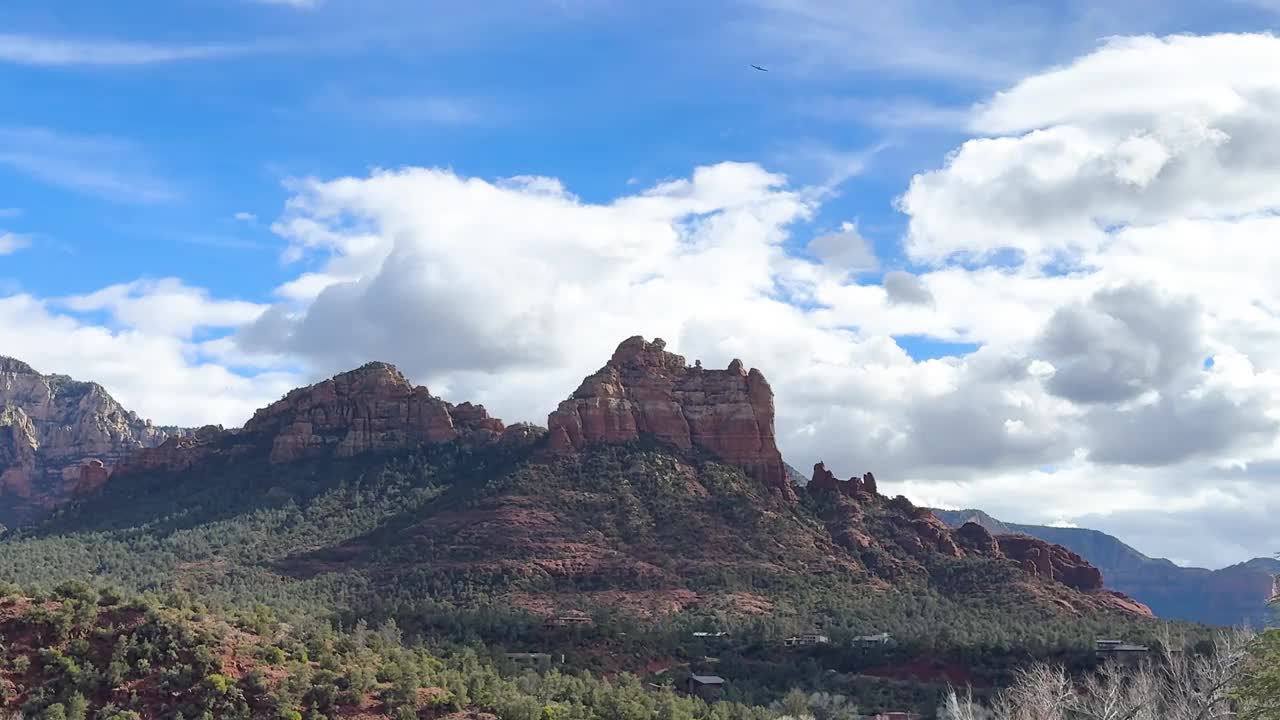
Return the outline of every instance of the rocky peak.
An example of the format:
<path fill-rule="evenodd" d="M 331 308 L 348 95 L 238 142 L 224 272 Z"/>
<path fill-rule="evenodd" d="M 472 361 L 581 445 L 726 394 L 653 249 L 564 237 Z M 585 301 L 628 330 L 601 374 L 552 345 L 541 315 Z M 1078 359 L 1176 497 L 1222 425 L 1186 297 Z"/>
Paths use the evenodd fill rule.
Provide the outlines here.
<path fill-rule="evenodd" d="M 771 387 L 758 369 L 747 370 L 740 360 L 733 360 L 725 370 L 704 369 L 699 362 L 690 368 L 684 357 L 667 351 L 664 340 L 647 341 L 636 335 L 621 342 L 606 365 L 588 378 L 548 417 L 549 447 L 555 453 L 573 453 L 595 443 L 626 442 L 646 435 L 683 449 L 702 448 L 743 469 L 747 474 L 792 498 L 795 494 L 788 480 L 774 437 L 774 405 Z"/>
<path fill-rule="evenodd" d="M 8 357 L 0 357 L 0 523 L 23 522 L 71 499 L 81 481 L 82 466 L 94 459 L 102 465 L 89 471 L 91 483 L 103 482 L 114 467 L 135 450 L 158 445 L 176 431 L 158 428 L 122 407 L 100 384 L 76 381 L 64 375 L 41 375 L 24 362 Z"/>
<path fill-rule="evenodd" d="M 372 362 L 312 385 L 292 390 L 280 400 L 257 411 L 241 430 L 227 431 L 219 427 L 207 427 L 135 456 L 122 472 L 129 473 L 152 470 L 181 471 L 213 453 L 244 453 L 264 443 L 270 445 L 269 462 L 283 463 L 321 454 L 348 458 L 370 451 L 387 451 L 419 445 L 458 441 L 477 444 L 501 441 L 512 443 L 532 442 L 540 436 L 538 429 L 522 424 L 509 429 L 481 405 L 465 402 L 456 406 L 432 395 L 426 387 L 415 386 L 393 365 L 383 362 Z"/>
<path fill-rule="evenodd" d="M 867 472 L 860 479 L 856 474 L 847 481 L 842 481 L 836 478 L 834 474 L 826 468 L 825 463 L 820 462 L 815 464 L 812 478 L 807 486 L 810 491 L 829 491 L 838 492 L 851 497 L 855 497 L 860 493 L 872 495 L 877 495 L 876 481 L 872 473 Z"/>
<path fill-rule="evenodd" d="M 28 364 L 15 358 L 4 356 L 0 356 L 0 373 L 6 373 L 30 375 L 37 375 L 38 373 Z"/>

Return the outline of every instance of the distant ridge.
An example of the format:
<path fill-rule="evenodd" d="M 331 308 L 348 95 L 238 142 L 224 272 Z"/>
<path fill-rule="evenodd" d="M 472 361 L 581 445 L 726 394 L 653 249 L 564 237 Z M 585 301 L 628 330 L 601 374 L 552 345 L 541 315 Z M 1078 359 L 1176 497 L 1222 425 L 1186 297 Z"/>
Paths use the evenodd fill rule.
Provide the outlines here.
<path fill-rule="evenodd" d="M 1024 534 L 1067 547 L 1101 570 L 1107 587 L 1126 594 L 1146 604 L 1161 618 L 1219 625 L 1250 625 L 1256 627 L 1276 624 L 1276 620 L 1267 602 L 1275 593 L 1275 576 L 1280 574 L 1280 559 L 1259 558 L 1218 570 L 1182 567 L 1167 559 L 1150 557 L 1112 536 L 1098 530 L 1004 523 L 977 509 L 953 510 L 935 510 L 934 515 L 951 527 L 959 527 L 968 522 L 976 522 L 995 534 Z"/>

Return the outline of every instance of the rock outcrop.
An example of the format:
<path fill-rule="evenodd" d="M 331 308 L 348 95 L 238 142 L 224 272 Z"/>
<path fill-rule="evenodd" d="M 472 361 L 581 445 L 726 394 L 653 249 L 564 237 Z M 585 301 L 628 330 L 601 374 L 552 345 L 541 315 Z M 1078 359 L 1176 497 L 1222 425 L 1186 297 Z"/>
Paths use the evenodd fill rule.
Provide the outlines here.
<path fill-rule="evenodd" d="M 270 458 L 272 462 L 289 462 L 324 448 L 332 448 L 337 457 L 349 457 L 371 451 L 384 451 L 412 445 L 438 443 L 461 439 L 469 442 L 484 443 L 498 439 L 505 429 L 501 420 L 490 417 L 483 406 L 466 403 L 455 406 L 430 394 L 426 387 L 415 387 L 392 364 L 373 362 L 320 383 L 291 391 L 286 397 L 259 411 L 245 424 L 243 432 L 251 434 L 270 434 L 273 438 Z"/>
<path fill-rule="evenodd" d="M 772 390 L 760 370 L 748 369 L 736 358 L 723 370 L 703 369 L 699 363 L 689 368 L 684 357 L 667 351 L 661 338 L 649 343 L 637 335 L 622 342 L 606 365 L 588 378 L 548 417 L 549 448 L 556 453 L 577 452 L 594 443 L 628 442 L 647 435 L 683 449 L 703 449 L 743 469 L 748 475 L 788 496 L 794 496 L 774 437 L 774 406 Z"/>
<path fill-rule="evenodd" d="M 1103 589 L 1102 573 L 1077 554 L 1059 545 L 1052 544 L 1040 539 L 1025 535 L 1002 535 L 996 538 L 1000 550 L 1006 557 L 1019 563 L 1027 572 L 1062 583 L 1074 589 L 1089 592 Z"/>
<path fill-rule="evenodd" d="M 32 519 L 74 497 L 80 487 L 100 487 L 117 464 L 137 449 L 155 446 L 183 431 L 173 428 L 161 428 L 125 409 L 97 383 L 76 381 L 64 375 L 42 375 L 25 362 L 0 356 L 0 522 L 17 523 Z"/>
<path fill-rule="evenodd" d="M 810 491 L 827 492 L 838 492 L 850 497 L 856 497 L 860 493 L 871 495 L 877 495 L 877 490 L 874 477 L 869 471 L 861 478 L 855 475 L 847 481 L 842 481 L 836 478 L 832 472 L 826 468 L 825 463 L 821 462 L 814 465 L 813 475 L 807 486 Z"/>
<path fill-rule="evenodd" d="M 968 522 L 953 532 L 960 546 L 968 552 L 991 556 L 997 556 L 1001 554 L 998 543 L 993 535 L 984 527 L 978 523 Z"/>
<path fill-rule="evenodd" d="M 148 471 L 180 471 L 214 454 L 243 454 L 267 445 L 270 463 L 285 463 L 321 454 L 343 458 L 362 454 L 455 441 L 478 445 L 499 442 L 517 444 L 532 442 L 542 435 L 540 429 L 520 423 L 507 429 L 501 420 L 491 417 L 483 406 L 467 402 L 456 406 L 432 395 L 426 387 L 414 386 L 392 364 L 373 362 L 313 385 L 290 391 L 284 398 L 256 412 L 241 430 L 226 430 L 212 425 L 135 455 L 120 472 L 126 474 Z"/>

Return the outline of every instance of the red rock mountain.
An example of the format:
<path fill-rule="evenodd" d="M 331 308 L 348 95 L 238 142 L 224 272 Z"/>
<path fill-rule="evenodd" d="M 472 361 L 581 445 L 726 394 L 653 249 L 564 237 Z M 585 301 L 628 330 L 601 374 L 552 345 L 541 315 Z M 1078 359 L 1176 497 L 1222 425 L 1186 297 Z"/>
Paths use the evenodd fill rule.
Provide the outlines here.
<path fill-rule="evenodd" d="M 350 457 L 365 453 L 456 441 L 479 445 L 499 441 L 523 441 L 541 434 L 525 424 L 507 428 L 500 419 L 490 417 L 483 406 L 466 403 L 454 405 L 430 394 L 426 387 L 412 385 L 392 364 L 373 362 L 313 385 L 293 390 L 282 399 L 256 412 L 240 431 L 210 426 L 171 440 L 158 447 L 136 453 L 119 472 L 127 474 L 152 470 L 181 470 L 214 453 L 227 454 L 246 453 L 264 441 L 270 444 L 269 463 L 284 463 L 311 456 Z"/>
<path fill-rule="evenodd" d="M 650 343 L 638 335 L 623 341 L 605 366 L 591 376 L 547 418 L 552 452 L 565 453 L 579 451 L 593 444 L 625 442 L 647 435 L 685 450 L 703 449 L 743 469 L 750 476 L 785 495 L 793 495 L 774 436 L 774 406 L 772 390 L 761 371 L 747 368 L 735 358 L 725 370 L 704 369 L 700 362 L 689 368 L 684 357 L 665 350 L 665 342 L 659 338 Z"/>
<path fill-rule="evenodd" d="M 102 487 L 102 501 L 170 490 L 179 503 L 201 489 L 226 486 L 258 492 L 243 480 L 312 472 L 334 482 L 343 466 L 281 467 L 303 459 L 342 458 L 450 443 L 466 444 L 473 452 L 436 454 L 442 463 L 473 463 L 455 476 L 441 470 L 441 495 L 374 534 L 295 556 L 280 566 L 301 574 L 346 566 L 358 572 L 487 573 L 568 588 L 553 601 L 579 602 L 583 588 L 600 588 L 602 603 L 616 591 L 651 599 L 699 597 L 718 574 L 782 578 L 780 588 L 797 578 L 824 575 L 830 583 L 879 589 L 932 586 L 960 598 L 1006 592 L 1073 613 L 1101 610 L 1146 613 L 1145 607 L 1102 589 L 1098 571 L 1063 548 L 1028 539 L 994 538 L 980 526 L 952 529 L 903 497 L 883 497 L 871 472 L 842 481 L 819 462 L 805 490 L 793 486 L 775 441 L 773 393 L 763 374 L 734 359 L 726 369 L 706 369 L 666 350 L 663 341 L 633 337 L 622 342 L 609 360 L 549 416 L 547 432 L 524 424 L 507 427 L 478 404 L 452 404 L 409 382 L 394 366 L 375 362 L 297 390 L 257 412 L 241 429 L 202 428 L 135 451 L 107 480 L 104 466 L 88 464 L 75 481 L 85 491 Z M 725 587 L 719 601 L 732 605 L 743 600 Z M 965 567 L 980 570 L 967 580 Z M 92 500 L 77 507 L 90 513 Z M 483 451 L 501 445 L 502 454 Z"/>
<path fill-rule="evenodd" d="M 76 381 L 64 375 L 42 375 L 24 362 L 0 356 L 0 523 L 23 522 L 67 501 L 78 491 L 91 490 L 105 483 L 111 468 L 136 449 L 154 446 L 182 431 L 157 427 L 122 407 L 97 383 Z"/>
<path fill-rule="evenodd" d="M 893 549 L 903 550 L 920 567 L 929 567 L 933 558 L 940 557 L 955 559 L 976 558 L 1011 562 L 1041 584 L 1028 586 L 1034 591 L 1056 584 L 1076 591 L 1091 605 L 1149 617 L 1153 614 L 1146 605 L 1118 592 L 1104 589 L 1101 572 L 1078 555 L 1063 547 L 1024 535 L 993 535 L 979 523 L 967 523 L 955 529 L 949 527 L 929 509 L 917 507 L 902 495 L 888 500 L 878 495 L 873 478 L 839 481 L 822 463 L 818 463 L 805 491 L 814 496 L 836 501 L 822 513 L 828 529 L 837 543 L 858 554 L 865 565 L 875 574 L 891 581 L 912 571 L 912 563 L 905 564 Z M 1057 596 L 1054 601 L 1071 605 L 1066 596 Z"/>

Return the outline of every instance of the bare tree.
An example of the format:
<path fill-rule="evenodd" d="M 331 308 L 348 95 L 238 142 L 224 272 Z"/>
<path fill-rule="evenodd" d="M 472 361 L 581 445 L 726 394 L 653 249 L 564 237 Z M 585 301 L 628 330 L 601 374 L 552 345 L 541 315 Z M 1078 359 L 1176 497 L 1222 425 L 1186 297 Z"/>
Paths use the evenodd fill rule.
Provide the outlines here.
<path fill-rule="evenodd" d="M 1062 667 L 1039 664 L 1021 671 L 1012 685 L 1001 694 L 991 708 L 983 708 L 973 701 L 971 692 L 962 696 L 951 690 L 938 714 L 949 720 L 1218 720 L 1235 716 L 1231 693 L 1246 672 L 1251 632 L 1242 629 L 1221 632 L 1215 639 L 1210 653 L 1198 654 L 1178 650 L 1166 631 L 1163 654 L 1154 660 L 1134 666 L 1108 663 L 1076 685 Z"/>
<path fill-rule="evenodd" d="M 1230 696 L 1232 688 L 1239 682 L 1245 670 L 1252 633 L 1244 628 L 1219 632 L 1213 643 L 1213 652 L 1209 654 L 1194 654 L 1172 649 L 1170 644 L 1166 642 L 1162 666 L 1163 702 L 1168 720 L 1213 720 L 1235 716 Z"/>

